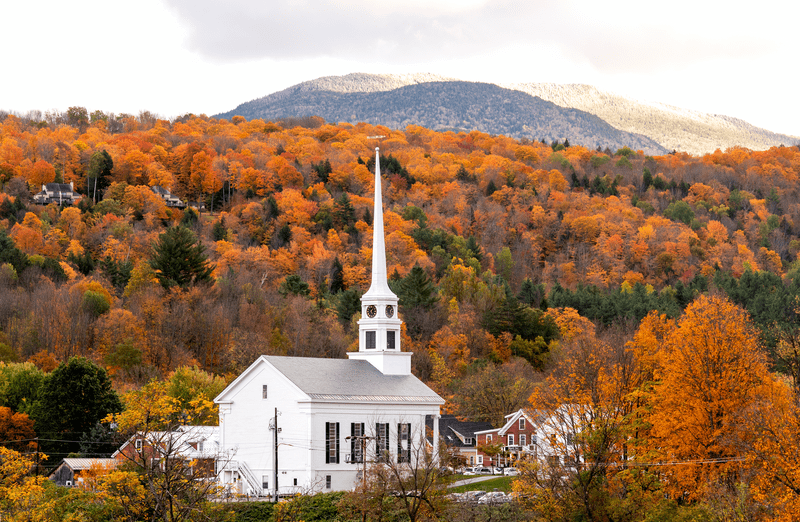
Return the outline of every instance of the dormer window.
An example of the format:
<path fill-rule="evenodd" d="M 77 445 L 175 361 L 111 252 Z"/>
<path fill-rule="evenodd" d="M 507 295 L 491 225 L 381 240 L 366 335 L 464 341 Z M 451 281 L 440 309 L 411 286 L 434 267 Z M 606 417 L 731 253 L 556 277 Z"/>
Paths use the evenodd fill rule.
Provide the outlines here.
<path fill-rule="evenodd" d="M 464 441 L 465 445 L 470 446 L 471 446 L 475 443 L 474 442 L 473 438 L 469 437 L 466 437 Z"/>

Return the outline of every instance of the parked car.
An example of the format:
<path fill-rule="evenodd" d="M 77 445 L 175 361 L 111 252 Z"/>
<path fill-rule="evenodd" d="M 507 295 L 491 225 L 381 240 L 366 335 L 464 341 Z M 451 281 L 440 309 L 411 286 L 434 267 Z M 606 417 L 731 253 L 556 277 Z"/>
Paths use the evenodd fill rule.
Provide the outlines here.
<path fill-rule="evenodd" d="M 513 467 L 507 467 L 509 468 L 504 468 L 504 475 L 509 476 L 517 476 L 519 475 L 519 471 L 517 468 Z"/>
<path fill-rule="evenodd" d="M 468 491 L 462 494 L 461 500 L 465 502 L 478 502 L 480 498 L 486 494 L 486 492 L 481 490 L 474 491 Z"/>
<path fill-rule="evenodd" d="M 476 469 L 476 474 L 485 475 L 489 475 L 494 474 L 493 472 L 493 468 L 485 467 L 479 467 L 474 469 Z"/>
<path fill-rule="evenodd" d="M 480 468 L 471 467 L 467 467 L 469 468 L 465 468 L 463 472 L 463 475 L 476 475 L 478 474 L 477 470 Z"/>
<path fill-rule="evenodd" d="M 511 500 L 504 492 L 498 491 L 492 491 L 494 492 L 489 492 L 482 496 L 478 499 L 478 503 L 483 504 L 499 504 L 508 502 Z"/>

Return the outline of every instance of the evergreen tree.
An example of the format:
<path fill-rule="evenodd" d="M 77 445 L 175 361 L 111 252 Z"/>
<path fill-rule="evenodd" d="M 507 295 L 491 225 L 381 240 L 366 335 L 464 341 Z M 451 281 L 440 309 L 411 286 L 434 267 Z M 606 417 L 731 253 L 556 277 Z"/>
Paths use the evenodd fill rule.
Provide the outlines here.
<path fill-rule="evenodd" d="M 80 255 L 70 254 L 67 256 L 67 260 L 72 263 L 76 265 L 79 271 L 84 275 L 89 275 L 95 268 L 95 261 L 87 249 L 83 254 Z"/>
<path fill-rule="evenodd" d="M 331 271 L 330 280 L 330 284 L 329 289 L 330 293 L 335 294 L 345 290 L 344 278 L 343 271 L 343 266 L 337 255 L 334 260 Z"/>
<path fill-rule="evenodd" d="M 100 266 L 103 272 L 109 280 L 120 293 L 122 292 L 130 279 L 133 268 L 133 262 L 129 260 L 117 261 L 107 256 L 100 262 Z"/>
<path fill-rule="evenodd" d="M 219 219 L 219 220 L 215 222 L 212 228 L 212 236 L 215 241 L 219 241 L 227 239 L 227 229 L 225 225 L 224 217 Z"/>
<path fill-rule="evenodd" d="M 210 282 L 213 268 L 209 263 L 205 254 L 205 249 L 199 242 L 193 232 L 183 226 L 177 226 L 169 229 L 160 235 L 154 246 L 153 255 L 149 262 L 162 286 L 166 289 L 176 286 L 186 288 L 192 284 Z"/>
<path fill-rule="evenodd" d="M 439 297 L 435 286 L 432 281 L 421 267 L 417 264 L 412 269 L 396 286 L 396 291 L 398 295 L 400 304 L 403 308 L 422 307 L 429 310 L 438 303 Z"/>
<path fill-rule="evenodd" d="M 470 236 L 467 240 L 466 245 L 466 249 L 470 252 L 472 256 L 480 262 L 482 262 L 483 258 L 483 254 L 482 247 L 478 243 L 474 236 Z"/>
<path fill-rule="evenodd" d="M 29 264 L 28 256 L 23 252 L 21 250 L 17 249 L 13 239 L 8 236 L 5 230 L 1 230 L 0 233 L 0 265 L 7 263 L 12 265 L 17 274 L 20 274 Z"/>
<path fill-rule="evenodd" d="M 645 192 L 653 183 L 653 177 L 650 171 L 646 166 L 643 170 L 642 185 L 642 192 Z"/>
<path fill-rule="evenodd" d="M 271 194 L 266 201 L 266 213 L 268 219 L 274 219 L 278 217 L 280 213 L 279 208 L 275 199 Z"/>
<path fill-rule="evenodd" d="M 195 209 L 191 208 L 187 208 L 184 213 L 179 224 L 184 227 L 192 227 L 198 223 L 199 219 L 198 213 Z"/>
<path fill-rule="evenodd" d="M 534 284 L 530 278 L 526 278 L 522 283 L 520 292 L 517 297 L 519 301 L 531 307 L 546 310 L 548 307 L 545 288 L 543 284 Z"/>
<path fill-rule="evenodd" d="M 287 222 L 278 230 L 276 238 L 276 247 L 280 248 L 290 242 L 292 238 L 292 231 L 290 226 Z"/>
<path fill-rule="evenodd" d="M 353 315 L 361 310 L 361 295 L 358 290 L 353 288 L 343 291 L 338 294 L 338 299 L 336 305 L 337 316 L 342 323 L 348 326 Z"/>
<path fill-rule="evenodd" d="M 310 295 L 310 289 L 308 284 L 301 279 L 299 275 L 293 274 L 286 277 L 279 287 L 278 292 L 285 297 L 290 294 L 294 295 L 298 295 L 306 297 Z"/>
<path fill-rule="evenodd" d="M 327 158 L 325 161 L 317 164 L 312 163 L 312 168 L 316 173 L 318 177 L 323 183 L 327 183 L 329 176 L 332 172 L 332 167 L 329 160 Z"/>
<path fill-rule="evenodd" d="M 345 191 L 341 197 L 335 200 L 333 208 L 333 216 L 334 224 L 341 229 L 344 229 L 356 222 L 356 213 L 348 195 Z"/>

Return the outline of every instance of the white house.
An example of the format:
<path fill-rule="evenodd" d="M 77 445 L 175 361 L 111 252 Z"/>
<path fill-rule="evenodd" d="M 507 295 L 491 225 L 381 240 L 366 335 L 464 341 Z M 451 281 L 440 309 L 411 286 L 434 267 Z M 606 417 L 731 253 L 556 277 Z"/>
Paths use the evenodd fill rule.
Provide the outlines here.
<path fill-rule="evenodd" d="M 399 463 L 410 458 L 411 449 L 425 445 L 425 415 L 437 417 L 444 400 L 411 374 L 411 352 L 401 352 L 400 339 L 401 322 L 397 313 L 398 298 L 390 289 L 387 281 L 379 156 L 376 148 L 375 193 L 372 271 L 371 287 L 361 298 L 362 318 L 359 322 L 359 351 L 348 353 L 349 359 L 333 359 L 261 356 L 214 400 L 219 406 L 219 437 L 221 456 L 218 472 L 223 485 L 239 494 L 270 495 L 312 491 L 348 490 L 353 488 L 366 460 L 376 455 Z"/>
<path fill-rule="evenodd" d="M 33 196 L 34 203 L 45 205 L 52 203 L 62 205 L 72 205 L 78 203 L 82 196 L 74 191 L 74 185 L 72 181 L 68 184 L 64 183 L 48 183 L 42 185 L 42 190 Z"/>

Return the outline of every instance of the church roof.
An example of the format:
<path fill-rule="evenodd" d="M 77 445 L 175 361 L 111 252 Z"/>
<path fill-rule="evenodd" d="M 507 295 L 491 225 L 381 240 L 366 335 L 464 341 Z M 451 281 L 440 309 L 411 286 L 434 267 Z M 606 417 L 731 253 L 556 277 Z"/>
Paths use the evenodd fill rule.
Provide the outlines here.
<path fill-rule="evenodd" d="M 416 377 L 412 375 L 385 375 L 369 362 L 364 360 L 266 356 L 261 357 L 271 364 L 310 398 L 320 400 L 345 400 L 379 402 L 389 401 L 400 402 L 424 402 L 434 404 L 441 404 L 445 401 Z"/>

